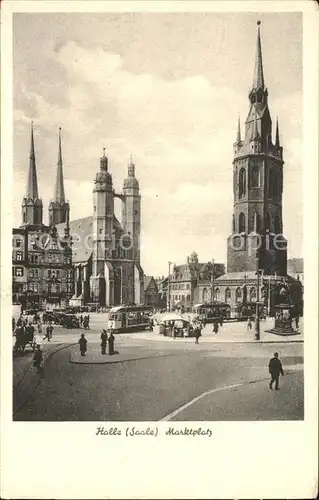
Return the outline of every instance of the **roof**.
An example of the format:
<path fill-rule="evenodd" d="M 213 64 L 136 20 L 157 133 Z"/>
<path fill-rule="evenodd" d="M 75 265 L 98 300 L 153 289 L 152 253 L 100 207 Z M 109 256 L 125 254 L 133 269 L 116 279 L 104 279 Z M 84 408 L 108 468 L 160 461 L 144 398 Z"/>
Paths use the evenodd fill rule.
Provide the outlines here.
<path fill-rule="evenodd" d="M 296 274 L 305 272 L 304 271 L 304 265 L 303 258 L 291 258 L 293 259 L 288 259 L 287 264 L 288 273 L 296 273 Z"/>
<path fill-rule="evenodd" d="M 157 284 L 153 276 L 150 276 L 144 275 L 144 291 L 146 291 L 153 280 L 154 284 L 155 283 L 157 289 Z"/>
<path fill-rule="evenodd" d="M 70 230 L 70 234 L 72 237 L 73 246 L 72 244 L 72 259 L 73 263 L 86 262 L 90 257 L 92 253 L 93 241 L 93 216 L 88 217 L 75 220 L 69 222 Z M 64 237 L 64 228 L 66 227 L 66 223 L 62 223 L 56 225 L 57 230 L 60 237 Z"/>

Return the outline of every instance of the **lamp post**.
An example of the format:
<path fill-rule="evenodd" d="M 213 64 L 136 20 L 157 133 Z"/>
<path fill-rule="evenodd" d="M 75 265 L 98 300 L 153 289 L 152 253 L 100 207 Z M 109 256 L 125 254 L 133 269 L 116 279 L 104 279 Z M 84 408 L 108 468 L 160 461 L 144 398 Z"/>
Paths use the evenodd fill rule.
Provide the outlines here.
<path fill-rule="evenodd" d="M 260 296 L 259 291 L 260 279 L 259 258 L 259 252 L 258 252 L 256 260 L 256 264 L 257 284 L 256 305 L 255 324 L 255 340 L 260 340 L 260 325 L 259 308 L 259 304 Z"/>
<path fill-rule="evenodd" d="M 169 313 L 170 309 L 170 270 L 172 262 L 170 260 L 168 263 L 168 280 L 167 297 L 167 310 Z"/>
<path fill-rule="evenodd" d="M 213 303 L 214 299 L 214 269 L 214 259 L 212 259 L 212 267 L 211 284 L 211 303 Z"/>

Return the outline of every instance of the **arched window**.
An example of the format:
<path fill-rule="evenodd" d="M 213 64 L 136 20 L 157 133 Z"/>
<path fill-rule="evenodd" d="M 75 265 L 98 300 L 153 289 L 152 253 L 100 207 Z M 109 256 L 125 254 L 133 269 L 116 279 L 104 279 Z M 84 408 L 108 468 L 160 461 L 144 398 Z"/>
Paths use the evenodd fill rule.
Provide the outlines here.
<path fill-rule="evenodd" d="M 270 232 L 271 230 L 271 216 L 269 212 L 267 212 L 265 219 L 265 230 L 267 230 L 267 228 Z"/>
<path fill-rule="evenodd" d="M 258 213 L 256 211 L 254 215 L 253 230 L 255 233 L 259 233 L 260 229 L 260 217 Z"/>
<path fill-rule="evenodd" d="M 215 293 L 216 301 L 220 301 L 220 289 L 218 287 L 215 289 Z"/>
<path fill-rule="evenodd" d="M 225 301 L 226 303 L 230 303 L 231 297 L 231 292 L 230 288 L 227 287 L 225 291 Z"/>
<path fill-rule="evenodd" d="M 255 286 L 254 288 L 253 286 L 250 291 L 250 300 L 251 302 L 255 302 L 257 297 L 256 290 Z"/>
<path fill-rule="evenodd" d="M 245 232 L 245 225 L 246 227 L 245 221 L 245 217 L 244 213 L 240 213 L 239 216 L 239 222 L 238 226 L 239 230 L 239 233 Z"/>
<path fill-rule="evenodd" d="M 242 291 L 240 287 L 239 286 L 236 290 L 236 293 L 235 298 L 236 302 L 241 302 L 242 296 Z"/>
<path fill-rule="evenodd" d="M 239 173 L 239 198 L 245 196 L 246 192 L 246 170 L 243 168 L 242 167 Z"/>
<path fill-rule="evenodd" d="M 203 302 L 206 302 L 207 300 L 207 290 L 208 289 L 204 288 L 202 294 L 202 298 Z"/>
<path fill-rule="evenodd" d="M 254 166 L 251 173 L 251 187 L 255 188 L 260 186 L 260 181 L 259 168 L 256 166 Z"/>
<path fill-rule="evenodd" d="M 278 215 L 277 214 L 274 218 L 274 231 L 277 235 L 278 234 L 281 232 L 280 219 Z"/>

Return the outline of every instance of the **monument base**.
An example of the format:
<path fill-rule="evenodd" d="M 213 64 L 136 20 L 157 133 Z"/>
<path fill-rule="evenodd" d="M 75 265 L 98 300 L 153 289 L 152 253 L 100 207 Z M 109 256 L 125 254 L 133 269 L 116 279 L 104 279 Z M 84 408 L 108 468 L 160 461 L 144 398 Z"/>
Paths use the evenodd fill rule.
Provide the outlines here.
<path fill-rule="evenodd" d="M 281 336 L 289 336 L 300 335 L 301 333 L 291 328 L 284 329 L 282 328 L 276 328 L 276 327 L 274 328 L 269 330 L 265 330 L 265 332 Z"/>

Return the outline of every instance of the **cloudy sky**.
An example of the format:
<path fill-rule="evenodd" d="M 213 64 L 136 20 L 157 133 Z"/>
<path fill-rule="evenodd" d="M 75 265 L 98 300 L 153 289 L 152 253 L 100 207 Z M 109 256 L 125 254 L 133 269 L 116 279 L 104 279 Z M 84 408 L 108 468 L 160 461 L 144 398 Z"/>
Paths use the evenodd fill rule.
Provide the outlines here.
<path fill-rule="evenodd" d="M 126 173 L 129 156 L 133 155 L 142 195 L 142 264 L 146 274 L 162 275 L 167 272 L 168 260 L 182 264 L 193 249 L 197 251 L 201 261 L 211 259 L 226 262 L 226 239 L 231 230 L 232 200 L 232 145 L 235 139 L 237 116 L 241 115 L 242 127 L 248 113 L 248 92 L 252 82 L 256 40 L 256 21 L 260 18 L 265 79 L 269 92 L 269 105 L 273 123 L 278 115 L 284 154 L 284 234 L 289 239 L 289 256 L 302 257 L 301 151 L 302 51 L 302 15 L 297 13 L 277 13 L 269 14 L 243 13 L 224 14 L 208 13 L 126 13 L 100 14 L 14 14 L 14 57 L 14 224 L 21 224 L 21 201 L 26 188 L 30 135 L 30 120 L 34 120 L 39 189 L 44 203 L 46 223 L 48 203 L 53 193 L 57 158 L 57 130 L 62 127 L 64 169 L 66 194 L 70 202 L 72 219 L 91 215 L 93 179 L 98 169 L 102 148 L 106 147 L 115 188 L 119 192 Z"/>

